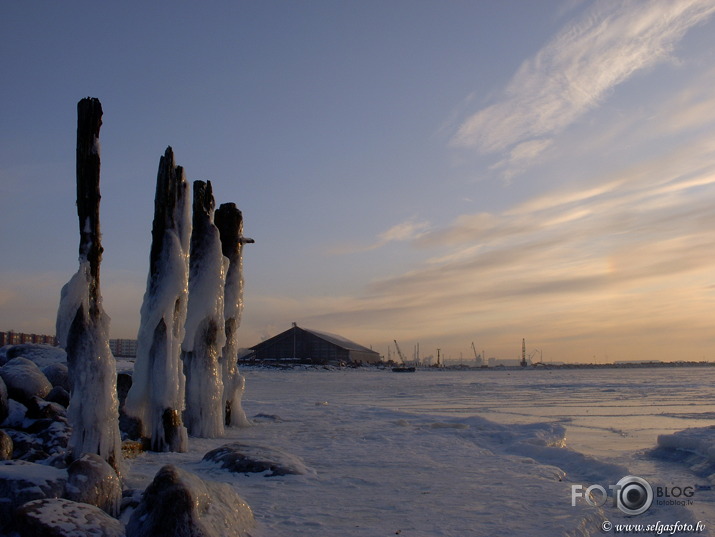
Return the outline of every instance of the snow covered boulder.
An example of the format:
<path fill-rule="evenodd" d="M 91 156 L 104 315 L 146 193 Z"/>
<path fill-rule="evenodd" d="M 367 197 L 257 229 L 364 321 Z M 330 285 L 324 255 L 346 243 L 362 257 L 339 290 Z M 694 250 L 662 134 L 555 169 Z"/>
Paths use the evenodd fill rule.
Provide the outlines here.
<path fill-rule="evenodd" d="M 123 524 L 100 509 L 92 505 L 73 502 L 65 499 L 53 498 L 55 499 L 34 500 L 23 505 L 16 511 L 16 524 L 19 534 L 23 537 L 124 537 L 125 533 Z"/>
<path fill-rule="evenodd" d="M 52 385 L 35 363 L 25 358 L 19 357 L 8 361 L 5 365 L 0 368 L 0 374 L 7 387 L 9 397 L 25 404 L 29 400 L 35 396 L 42 398 L 46 397 L 52 389 Z"/>
<path fill-rule="evenodd" d="M 26 417 L 30 419 L 39 420 L 67 421 L 67 412 L 65 407 L 56 403 L 49 402 L 37 396 L 34 396 L 26 402 L 27 410 Z"/>
<path fill-rule="evenodd" d="M 42 372 L 54 387 L 60 387 L 69 392 L 71 391 L 71 386 L 67 364 L 63 362 L 55 362 L 42 368 Z"/>
<path fill-rule="evenodd" d="M 218 463 L 223 468 L 235 473 L 258 473 L 267 472 L 266 477 L 280 476 L 291 474 L 301 475 L 315 472 L 306 466 L 300 458 L 277 449 L 238 443 L 230 443 L 213 450 L 204 455 L 203 460 Z"/>
<path fill-rule="evenodd" d="M 4 361 L 9 361 L 18 357 L 22 357 L 32 361 L 41 369 L 53 363 L 63 362 L 67 362 L 67 356 L 64 349 L 45 344 L 20 344 L 3 347 L 5 360 Z M 0 363 L 4 360 L 0 357 Z"/>
<path fill-rule="evenodd" d="M 204 481 L 196 475 L 171 465 L 165 465 L 156 475 L 153 481 L 146 489 L 141 502 L 132 515 L 126 527 L 126 537 L 249 537 L 249 530 L 254 526 L 254 518 L 251 509 L 232 487 L 224 483 Z"/>
<path fill-rule="evenodd" d="M 9 460 L 12 458 L 14 446 L 12 439 L 4 430 L 0 429 L 0 461 Z"/>
<path fill-rule="evenodd" d="M 9 408 L 8 393 L 7 388 L 1 376 L 0 379 L 0 424 L 5 421 L 8 416 L 9 412 Z"/>
<path fill-rule="evenodd" d="M 67 469 L 68 477 L 63 497 L 69 500 L 80 502 L 96 506 L 112 516 L 118 515 L 122 497 L 122 488 L 120 480 L 112 467 L 103 459 L 95 454 L 86 454 L 74 462 Z"/>
<path fill-rule="evenodd" d="M 67 472 L 47 466 L 24 461 L 13 460 L 11 461 L 0 461 L 0 532 L 8 525 L 16 508 L 32 500 L 58 497 L 62 495 L 67 477 Z"/>

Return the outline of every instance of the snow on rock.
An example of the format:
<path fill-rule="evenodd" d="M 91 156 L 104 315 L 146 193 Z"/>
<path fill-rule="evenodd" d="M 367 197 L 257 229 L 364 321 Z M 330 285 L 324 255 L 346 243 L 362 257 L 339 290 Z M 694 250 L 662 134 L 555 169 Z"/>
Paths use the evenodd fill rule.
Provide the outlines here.
<path fill-rule="evenodd" d="M 96 454 L 86 454 L 79 459 L 75 461 L 67 468 L 68 480 L 65 486 L 64 498 L 74 501 L 94 505 L 113 517 L 118 515 L 122 497 L 122 485 L 115 471 L 109 464 Z"/>
<path fill-rule="evenodd" d="M 18 429 L 22 429 L 26 424 L 25 417 L 27 413 L 28 409 L 25 405 L 13 399 L 8 399 L 8 414 L 5 420 L 0 423 L 3 427 Z"/>
<path fill-rule="evenodd" d="M 74 502 L 66 499 L 54 498 L 31 501 L 21 506 L 16 512 L 17 526 L 21 537 L 125 537 L 123 524 L 100 509 L 92 505 Z"/>
<path fill-rule="evenodd" d="M 7 387 L 9 397 L 23 403 L 35 396 L 43 398 L 47 396 L 52 389 L 52 385 L 35 363 L 25 358 L 19 357 L 10 360 L 0 368 L 0 376 L 4 381 Z"/>
<path fill-rule="evenodd" d="M 203 460 L 220 464 L 221 468 L 236 473 L 261 473 L 266 472 L 266 477 L 280 476 L 291 474 L 299 475 L 310 474 L 315 474 L 314 470 L 308 468 L 300 458 L 281 450 L 261 446 L 249 445 L 242 443 L 230 443 L 213 450 L 204 455 Z"/>
<path fill-rule="evenodd" d="M 43 465 L 24 461 L 13 460 L 11 461 L 0 461 L 0 531 L 11 521 L 14 510 L 18 507 L 32 500 L 58 497 L 62 495 L 67 478 L 66 471 Z"/>
<path fill-rule="evenodd" d="M 9 400 L 8 393 L 6 385 L 1 376 L 0 377 L 0 424 L 5 421 L 8 416 L 9 412 Z"/>
<path fill-rule="evenodd" d="M 9 345 L 5 346 L 0 349 L 0 366 L 13 358 L 22 357 L 33 361 L 40 369 L 55 363 L 65 363 L 67 360 L 66 352 L 62 348 L 44 344 L 28 344 Z"/>
<path fill-rule="evenodd" d="M 670 434 L 659 435 L 657 439 L 657 447 L 650 452 L 653 457 L 683 463 L 691 469 L 696 475 L 707 478 L 715 483 L 715 425 L 710 427 L 690 428 Z"/>
<path fill-rule="evenodd" d="M 205 481 L 194 474 L 169 464 L 161 468 L 145 491 L 141 502 L 133 513 L 126 527 L 126 537 L 230 537 L 248 537 L 251 529 L 254 525 L 254 518 L 251 509 L 229 484 Z"/>
<path fill-rule="evenodd" d="M 63 362 L 55 362 L 42 368 L 42 372 L 54 387 L 63 387 L 67 392 L 71 392 L 71 385 L 69 379 L 69 374 L 67 364 Z"/>

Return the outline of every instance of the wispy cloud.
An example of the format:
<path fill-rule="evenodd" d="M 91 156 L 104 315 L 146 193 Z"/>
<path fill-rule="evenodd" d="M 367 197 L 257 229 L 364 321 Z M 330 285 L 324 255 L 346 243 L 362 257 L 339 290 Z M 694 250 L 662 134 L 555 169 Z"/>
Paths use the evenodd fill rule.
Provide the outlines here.
<path fill-rule="evenodd" d="M 375 240 L 368 244 L 359 245 L 353 244 L 342 244 L 329 250 L 332 255 L 340 255 L 365 252 L 383 247 L 390 243 L 397 242 L 405 242 L 417 239 L 429 230 L 430 226 L 429 222 L 414 217 L 402 222 L 401 222 L 378 234 Z"/>
<path fill-rule="evenodd" d="M 709 1 L 697 0 L 683 1 L 659 0 L 661 1 L 598 2 L 580 19 L 568 25 L 534 57 L 524 62 L 505 89 L 503 98 L 466 119 L 452 138 L 452 145 L 475 148 L 484 153 L 504 152 L 505 156 L 497 165 L 507 177 L 521 171 L 551 145 L 551 138 L 561 132 L 583 115 L 600 104 L 616 86 L 638 72 L 670 57 L 676 44 L 690 28 L 707 19 L 715 10 L 715 5 Z"/>

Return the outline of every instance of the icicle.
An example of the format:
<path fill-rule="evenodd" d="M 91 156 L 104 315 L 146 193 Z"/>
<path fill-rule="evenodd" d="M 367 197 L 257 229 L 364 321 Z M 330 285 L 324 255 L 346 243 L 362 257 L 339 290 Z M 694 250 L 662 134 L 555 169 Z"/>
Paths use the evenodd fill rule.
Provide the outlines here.
<path fill-rule="evenodd" d="M 225 342 L 224 301 L 224 286 L 227 261 L 222 254 L 219 232 L 213 222 L 215 205 L 210 182 L 195 181 L 189 269 L 189 298 L 184 340 L 182 346 L 182 357 L 186 379 L 186 408 L 184 417 L 189 433 L 193 436 L 213 438 L 224 435 L 223 385 L 220 355 Z"/>
<path fill-rule="evenodd" d="M 222 350 L 222 363 L 224 390 L 223 403 L 226 414 L 226 426 L 247 426 L 251 425 L 243 410 L 241 402 L 245 386 L 245 379 L 239 372 L 237 365 L 238 343 L 237 333 L 240 325 L 243 306 L 243 276 L 242 257 L 243 243 L 254 243 L 253 239 L 243 237 L 243 221 L 241 212 L 234 203 L 226 203 L 221 205 L 215 214 L 215 221 L 220 233 L 223 254 L 229 261 L 224 290 L 224 308 L 226 343 Z"/>
<path fill-rule="evenodd" d="M 169 451 L 184 452 L 188 450 L 187 432 L 181 418 L 185 403 L 185 382 L 180 346 L 183 339 L 188 297 L 188 251 L 190 231 L 188 185 L 182 168 L 175 164 L 173 152 L 170 146 L 160 160 L 157 180 L 149 276 L 142 306 L 133 382 L 125 404 L 125 413 L 141 420 L 144 436 L 150 438 L 150 448 L 155 451 Z"/>

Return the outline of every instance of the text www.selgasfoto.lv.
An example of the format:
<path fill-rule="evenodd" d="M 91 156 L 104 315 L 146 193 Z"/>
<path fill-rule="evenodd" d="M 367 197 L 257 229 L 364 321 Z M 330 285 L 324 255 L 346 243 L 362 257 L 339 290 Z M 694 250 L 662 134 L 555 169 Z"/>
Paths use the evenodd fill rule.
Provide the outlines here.
<path fill-rule="evenodd" d="M 614 524 L 607 520 L 603 521 L 601 529 L 605 532 L 622 533 L 648 533 L 658 535 L 672 535 L 684 533 L 701 533 L 705 531 L 705 524 L 699 521 L 695 524 L 691 524 L 678 521 L 674 523 L 664 523 L 660 521 L 649 524 Z"/>

